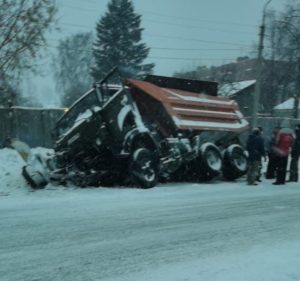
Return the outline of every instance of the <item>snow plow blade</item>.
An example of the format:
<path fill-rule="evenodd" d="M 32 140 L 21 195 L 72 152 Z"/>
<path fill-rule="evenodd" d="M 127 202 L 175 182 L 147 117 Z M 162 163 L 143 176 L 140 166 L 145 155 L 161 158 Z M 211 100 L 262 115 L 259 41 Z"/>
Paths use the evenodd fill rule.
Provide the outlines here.
<path fill-rule="evenodd" d="M 49 182 L 51 173 L 54 168 L 53 158 L 54 154 L 53 153 L 49 153 L 49 150 L 45 150 L 41 151 L 37 151 L 31 151 L 27 160 L 27 165 L 24 166 L 22 170 L 22 174 L 25 179 L 28 183 L 33 189 L 41 189 L 45 187 Z"/>
<path fill-rule="evenodd" d="M 22 167 L 22 174 L 25 179 L 28 183 L 33 189 L 41 189 L 45 187 L 48 183 L 47 181 L 41 172 L 37 171 L 33 166 L 29 165 Z"/>

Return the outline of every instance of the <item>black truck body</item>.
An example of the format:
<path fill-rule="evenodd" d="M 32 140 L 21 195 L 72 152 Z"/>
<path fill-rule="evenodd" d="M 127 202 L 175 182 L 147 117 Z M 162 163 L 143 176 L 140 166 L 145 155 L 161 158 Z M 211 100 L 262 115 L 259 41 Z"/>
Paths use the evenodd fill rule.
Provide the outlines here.
<path fill-rule="evenodd" d="M 209 180 L 222 173 L 224 178 L 231 180 L 243 175 L 247 168 L 247 160 L 243 149 L 239 144 L 238 134 L 248 129 L 248 123 L 244 119 L 234 101 L 221 97 L 217 97 L 217 84 L 213 82 L 188 80 L 149 75 L 143 80 L 123 80 L 115 69 L 72 105 L 57 123 L 54 134 L 55 140 L 55 154 L 42 164 L 47 167 L 40 173 L 46 183 L 50 180 L 57 180 L 61 182 L 72 181 L 76 184 L 82 186 L 132 185 L 148 188 L 155 186 L 159 180 L 205 181 Z M 33 178 L 34 169 L 29 165 L 22 170 L 28 180 L 37 187 L 41 186 Z"/>

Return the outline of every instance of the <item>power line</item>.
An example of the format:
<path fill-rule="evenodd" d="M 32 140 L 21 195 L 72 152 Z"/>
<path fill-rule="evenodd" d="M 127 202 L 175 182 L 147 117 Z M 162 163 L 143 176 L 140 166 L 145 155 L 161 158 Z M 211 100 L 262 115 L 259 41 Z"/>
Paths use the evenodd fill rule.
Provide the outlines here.
<path fill-rule="evenodd" d="M 150 22 L 158 24 L 168 25 L 171 26 L 175 26 L 183 28 L 194 29 L 200 29 L 204 30 L 220 32 L 225 33 L 236 33 L 249 34 L 253 35 L 253 33 L 242 31 L 232 30 L 228 30 L 213 28 L 200 26 L 190 25 L 184 25 L 179 23 L 175 23 L 163 21 L 155 20 L 144 17 L 143 16 L 143 21 L 146 22 Z M 66 5 L 62 5 L 65 7 L 68 7 L 74 9 L 83 11 L 88 12 L 96 12 L 95 10 L 83 8 L 82 9 L 78 7 Z"/>
<path fill-rule="evenodd" d="M 61 4 L 61 6 L 72 9 L 81 11 L 95 13 L 99 13 L 97 10 L 93 9 L 89 9 L 75 6 L 69 5 Z"/>
<path fill-rule="evenodd" d="M 246 47 L 250 48 L 250 46 L 245 44 L 235 43 L 220 41 L 215 41 L 205 40 L 194 38 L 189 38 L 173 36 L 166 35 L 162 35 L 147 33 L 143 33 L 144 35 L 152 37 L 164 38 L 171 39 L 188 41 L 199 42 L 209 44 L 217 44 L 235 46 Z M 68 23 L 61 23 L 62 25 L 87 28 L 90 29 L 88 30 L 95 29 L 88 26 L 76 24 Z"/>
<path fill-rule="evenodd" d="M 197 30 L 199 29 L 211 31 L 215 31 L 225 33 L 238 33 L 249 34 L 253 35 L 253 33 L 241 31 L 231 30 L 227 30 L 214 28 L 197 26 L 191 25 L 184 25 L 176 23 L 167 22 L 163 21 L 159 21 L 145 18 L 143 18 L 143 21 L 150 22 L 154 23 L 167 25 L 180 27 L 182 28 L 197 29 Z"/>
<path fill-rule="evenodd" d="M 90 30 L 92 30 L 96 27 L 92 27 L 85 25 L 78 24 L 68 23 L 63 22 L 63 23 L 60 24 L 63 25 L 68 26 L 81 27 L 86 28 Z"/>
<path fill-rule="evenodd" d="M 72 23 L 67 22 L 63 22 L 59 24 L 62 24 L 60 25 L 72 26 L 77 27 L 81 27 L 86 28 L 90 30 L 94 30 L 95 28 L 95 27 L 91 27 L 87 25 Z M 96 24 L 94 25 L 96 26 Z"/>
<path fill-rule="evenodd" d="M 187 17 L 175 16 L 163 14 L 158 13 L 150 11 L 145 11 L 145 10 L 141 12 L 144 14 L 152 14 L 152 15 L 166 18 L 170 18 L 178 20 L 179 19 L 186 21 L 201 22 L 215 24 L 223 25 L 225 24 L 233 26 L 236 26 L 243 27 L 241 26 L 250 27 L 254 28 L 253 27 L 257 28 L 257 25 L 244 23 L 245 24 L 241 23 L 226 21 L 217 21 L 213 20 L 199 19 Z M 99 12 L 95 10 L 87 8 L 82 8 L 77 6 L 69 5 L 62 4 L 61 6 L 65 6 L 64 7 L 82 11 L 90 12 L 94 13 Z M 93 3 L 97 4 L 94 2 L 93 2 Z"/>
<path fill-rule="evenodd" d="M 156 56 L 149 56 L 146 58 L 155 59 L 171 60 L 175 60 L 194 61 L 203 61 L 201 60 L 208 61 L 213 61 L 211 60 L 220 61 L 231 61 L 236 59 L 234 58 L 201 58 L 179 57 L 174 57 Z M 69 50 L 77 52 L 87 53 L 91 54 L 92 52 L 92 50 L 87 50 L 76 48 L 69 48 Z M 43 46 L 57 49 L 58 47 L 59 46 L 50 45 L 48 44 Z M 53 41 L 52 39 L 51 41 Z"/>
<path fill-rule="evenodd" d="M 228 30 L 213 28 L 200 26 L 190 25 L 183 24 L 170 22 L 155 20 L 143 17 L 143 21 L 148 22 L 146 21 L 158 24 L 168 25 L 171 26 L 175 26 L 183 28 L 208 30 L 209 31 L 214 31 L 226 33 L 232 33 L 249 34 L 253 35 L 253 33 L 237 30 Z M 97 11 L 90 9 L 75 7 L 76 6 L 65 5 L 63 4 L 62 6 L 78 10 L 88 12 L 93 12 L 93 13 L 97 12 Z M 239 24 L 235 24 L 231 23 L 231 25 L 240 26 Z M 216 22 L 220 24 L 222 22 Z M 210 21 L 209 21 L 207 22 L 212 22 Z"/>
<path fill-rule="evenodd" d="M 237 26 L 257 27 L 257 25 L 251 24 L 245 24 L 233 22 L 225 21 L 218 21 L 194 18 L 187 17 L 173 16 L 168 15 L 164 14 L 162 14 L 150 11 L 143 11 L 149 14 L 155 15 L 160 17 L 177 19 L 181 19 L 186 21 L 186 20 L 190 21 L 203 22 L 209 23 L 218 24 L 224 25 L 225 24 Z"/>
<path fill-rule="evenodd" d="M 148 56 L 148 58 L 153 59 L 173 60 L 177 60 L 192 61 L 203 61 L 201 60 L 208 61 L 213 61 L 211 60 L 218 61 L 233 61 L 237 58 L 189 58 L 171 57 L 153 56 Z"/>
<path fill-rule="evenodd" d="M 250 47 L 244 48 L 245 47 L 241 48 L 183 48 L 165 47 L 150 47 L 152 46 L 148 47 L 152 50 L 159 50 L 176 51 L 236 51 L 247 50 L 247 49 L 250 51 L 254 49 Z M 50 39 L 47 41 L 50 41 L 59 43 L 62 41 L 58 40 Z"/>
<path fill-rule="evenodd" d="M 215 41 L 205 40 L 194 38 L 190 38 L 180 37 L 172 36 L 160 35 L 154 34 L 144 33 L 145 35 L 154 37 L 163 38 L 173 39 L 180 40 L 191 41 L 204 43 L 211 44 L 218 44 L 234 46 L 247 47 L 251 47 L 248 45 L 238 43 L 234 43 L 219 41 Z"/>
<path fill-rule="evenodd" d="M 87 2 L 91 4 L 99 4 L 97 1 L 93 0 L 85 0 L 85 2 Z M 74 3 L 74 0 L 69 0 L 73 2 L 71 3 Z M 78 0 L 80 2 L 83 0 Z M 76 3 L 76 0 L 75 1 Z"/>
<path fill-rule="evenodd" d="M 254 49 L 249 47 L 247 48 L 231 48 L 233 49 L 227 48 L 181 48 L 163 47 L 150 47 L 151 49 L 160 50 L 177 51 L 238 51 L 246 49 L 250 50 Z"/>

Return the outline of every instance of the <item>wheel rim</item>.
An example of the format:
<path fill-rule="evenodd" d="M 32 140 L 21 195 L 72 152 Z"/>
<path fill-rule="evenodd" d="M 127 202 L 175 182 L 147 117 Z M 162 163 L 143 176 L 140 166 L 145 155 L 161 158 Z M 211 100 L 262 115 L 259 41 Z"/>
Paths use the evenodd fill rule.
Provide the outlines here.
<path fill-rule="evenodd" d="M 219 171 L 220 170 L 222 165 L 222 161 L 219 155 L 216 151 L 210 150 L 209 150 L 206 155 L 206 160 L 208 165 L 211 169 L 215 171 Z"/>
<path fill-rule="evenodd" d="M 156 175 L 155 169 L 153 167 L 153 162 L 148 155 L 142 154 L 141 151 L 137 151 L 135 155 L 134 156 L 136 162 L 134 170 L 134 173 L 140 178 L 148 182 L 152 182 L 155 181 Z"/>
<path fill-rule="evenodd" d="M 247 160 L 245 156 L 239 153 L 234 153 L 233 156 L 233 162 L 236 167 L 241 171 L 246 171 L 247 167 Z"/>
<path fill-rule="evenodd" d="M 142 164 L 142 165 L 140 169 L 141 174 L 146 181 L 150 182 L 154 180 L 155 178 L 155 172 L 153 168 L 151 166 L 151 162 L 149 159 L 148 161 L 144 161 Z"/>

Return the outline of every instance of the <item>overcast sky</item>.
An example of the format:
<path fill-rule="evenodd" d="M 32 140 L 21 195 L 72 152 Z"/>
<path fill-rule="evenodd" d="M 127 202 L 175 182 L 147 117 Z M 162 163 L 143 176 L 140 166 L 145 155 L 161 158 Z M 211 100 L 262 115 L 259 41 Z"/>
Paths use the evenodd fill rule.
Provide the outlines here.
<path fill-rule="evenodd" d="M 137 0 L 133 1 L 137 13 L 142 14 L 143 40 L 151 50 L 147 62 L 155 62 L 155 75 L 172 75 L 175 71 L 190 70 L 200 65 L 219 65 L 233 61 L 239 56 L 249 55 L 258 39 L 258 27 L 261 22 L 263 5 L 267 0 Z M 108 0 L 57 0 L 59 10 L 58 17 L 58 23 L 59 31 L 53 31 L 49 36 L 49 53 L 54 53 L 59 40 L 81 31 L 94 31 L 96 23 L 107 9 Z M 37 91 L 44 96 L 46 91 L 48 96 L 55 91 L 54 82 L 51 78 L 51 74 L 48 69 L 47 78 L 38 79 L 34 86 L 27 85 L 27 91 Z M 279 10 L 283 8 L 285 0 L 273 0 L 267 8 Z M 51 63 L 50 56 L 45 61 L 45 66 Z M 49 104 L 52 97 L 48 97 Z"/>

